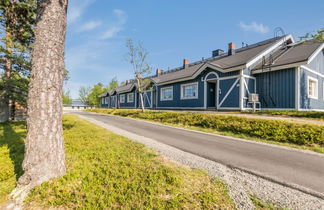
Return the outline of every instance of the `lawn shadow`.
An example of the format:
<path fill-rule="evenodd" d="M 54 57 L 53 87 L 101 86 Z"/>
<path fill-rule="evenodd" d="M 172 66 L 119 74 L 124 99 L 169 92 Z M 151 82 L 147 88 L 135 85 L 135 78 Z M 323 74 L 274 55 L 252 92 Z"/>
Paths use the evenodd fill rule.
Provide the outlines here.
<path fill-rule="evenodd" d="M 17 181 L 18 179 L 23 173 L 22 164 L 24 156 L 24 150 L 25 146 L 24 141 L 26 134 L 25 126 L 26 126 L 25 122 L 20 122 L 1 123 L 0 126 L 0 130 L 3 130 L 3 135 L 0 135 L 0 147 L 3 146 L 8 146 L 10 158 L 14 164 L 14 169 L 16 176 Z"/>

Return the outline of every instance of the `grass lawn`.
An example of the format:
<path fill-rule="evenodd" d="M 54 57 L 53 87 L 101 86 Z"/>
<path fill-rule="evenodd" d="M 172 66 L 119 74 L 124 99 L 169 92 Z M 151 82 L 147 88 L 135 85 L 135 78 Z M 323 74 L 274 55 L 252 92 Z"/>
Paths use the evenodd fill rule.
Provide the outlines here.
<path fill-rule="evenodd" d="M 304 111 L 286 110 L 261 110 L 263 111 L 258 111 L 254 112 L 250 111 L 244 111 L 240 113 L 248 114 L 252 114 L 265 115 L 274 116 L 291 117 L 302 118 L 306 119 L 319 120 L 324 120 L 324 112 L 314 111 Z"/>
<path fill-rule="evenodd" d="M 307 124 L 291 122 L 289 121 L 257 119 L 240 116 L 217 115 L 202 113 L 178 112 L 156 111 L 147 110 L 144 114 L 139 110 L 107 109 L 93 109 L 85 111 L 105 114 L 109 114 L 151 121 L 174 126 L 211 133 L 230 136 L 269 143 L 296 148 L 310 150 L 321 153 L 324 153 L 324 126 L 312 124 Z"/>
<path fill-rule="evenodd" d="M 43 184 L 32 191 L 26 202 L 28 208 L 91 209 L 115 208 L 132 209 L 177 209 L 181 208 L 190 209 L 202 208 L 207 209 L 234 209 L 234 205 L 228 194 L 227 188 L 221 181 L 213 179 L 203 171 L 183 167 L 169 161 L 142 145 L 112 133 L 104 129 L 73 116 L 64 116 L 64 131 L 66 151 L 67 172 L 65 176 Z M 25 125 L 22 121 L 13 123 L 0 124 L 0 204 L 6 200 L 8 195 L 15 185 L 16 179 L 22 174 L 21 165 L 23 154 L 23 141 L 26 134 Z"/>

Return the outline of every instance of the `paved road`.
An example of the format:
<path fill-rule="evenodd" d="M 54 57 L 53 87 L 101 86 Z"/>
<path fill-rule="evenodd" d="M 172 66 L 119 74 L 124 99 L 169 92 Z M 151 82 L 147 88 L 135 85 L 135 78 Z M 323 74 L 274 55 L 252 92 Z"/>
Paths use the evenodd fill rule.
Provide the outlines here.
<path fill-rule="evenodd" d="M 76 113 L 94 119 L 139 135 L 144 136 L 177 148 L 226 165 L 255 173 L 291 185 L 297 185 L 306 188 L 324 195 L 324 156 L 320 155 L 302 152 L 250 142 L 242 141 L 237 140 L 220 136 L 212 135 L 174 128 L 131 119 L 83 112 Z"/>

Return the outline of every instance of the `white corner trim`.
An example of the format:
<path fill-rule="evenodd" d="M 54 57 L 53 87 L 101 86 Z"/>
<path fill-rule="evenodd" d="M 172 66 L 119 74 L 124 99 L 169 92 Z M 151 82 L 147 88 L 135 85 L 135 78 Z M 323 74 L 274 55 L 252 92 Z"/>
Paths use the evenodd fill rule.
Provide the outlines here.
<path fill-rule="evenodd" d="M 324 75 L 306 66 L 302 65 L 301 67 L 306 70 L 321 77 L 324 78 Z"/>
<path fill-rule="evenodd" d="M 296 110 L 299 110 L 300 108 L 300 67 L 297 67 L 295 71 L 295 75 L 296 73 L 295 78 L 296 76 L 295 81 L 295 106 Z"/>
<path fill-rule="evenodd" d="M 272 51 L 279 47 L 282 43 L 290 39 L 294 42 L 294 40 L 291 34 L 285 36 L 276 43 L 259 54 L 248 62 L 246 64 L 246 68 L 248 68 L 254 64 L 261 59 L 262 59 L 262 57 L 268 54 Z"/>
<path fill-rule="evenodd" d="M 193 83 L 189 83 L 181 84 L 180 87 L 180 99 L 182 100 L 197 99 L 198 99 L 199 91 L 199 86 L 198 82 L 191 82 Z M 183 88 L 187 86 L 193 86 L 191 85 L 196 85 L 197 89 L 196 92 L 196 96 L 192 97 L 184 97 L 183 92 Z"/>
<path fill-rule="evenodd" d="M 313 53 L 309 58 L 307 63 L 308 65 L 311 61 L 312 63 L 312 61 L 324 48 L 324 43 L 322 44 L 321 44 L 319 48 L 315 49 L 317 50 L 313 52 Z"/>
<path fill-rule="evenodd" d="M 174 94 L 173 93 L 173 86 L 169 86 L 161 88 L 160 89 L 160 101 L 172 101 L 173 99 Z M 163 90 L 167 90 L 165 89 L 171 89 L 172 91 L 172 95 L 171 99 L 163 99 L 163 93 L 162 95 Z"/>

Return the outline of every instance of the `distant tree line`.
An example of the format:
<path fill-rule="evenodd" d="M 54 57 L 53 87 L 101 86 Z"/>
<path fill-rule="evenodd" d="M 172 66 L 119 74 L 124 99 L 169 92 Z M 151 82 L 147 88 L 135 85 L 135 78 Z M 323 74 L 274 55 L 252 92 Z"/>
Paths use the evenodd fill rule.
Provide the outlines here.
<path fill-rule="evenodd" d="M 114 77 L 114 79 L 113 77 L 107 86 L 103 85 L 105 84 L 99 83 L 96 84 L 92 87 L 88 86 L 84 86 L 80 87 L 79 92 L 79 98 L 83 104 L 91 106 L 94 106 L 99 107 L 100 105 L 100 100 L 99 95 L 108 91 L 116 88 L 120 86 L 116 77 Z"/>

